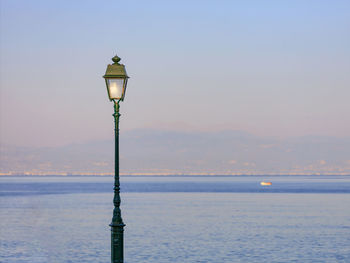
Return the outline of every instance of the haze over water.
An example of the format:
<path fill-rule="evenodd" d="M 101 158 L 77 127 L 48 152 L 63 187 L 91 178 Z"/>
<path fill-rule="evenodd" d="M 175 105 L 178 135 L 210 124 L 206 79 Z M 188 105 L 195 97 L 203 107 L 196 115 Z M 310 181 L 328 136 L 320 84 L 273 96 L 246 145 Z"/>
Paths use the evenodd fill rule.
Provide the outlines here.
<path fill-rule="evenodd" d="M 350 262 L 350 211 L 348 207 L 350 200 L 350 177 L 314 177 L 290 176 L 258 177 L 247 177 L 147 177 L 122 177 L 122 214 L 126 224 L 125 237 L 125 262 L 165 262 L 345 262 Z M 109 262 L 110 232 L 108 225 L 111 219 L 112 207 L 112 191 L 113 179 L 108 177 L 100 178 L 88 177 L 58 178 L 19 177 L 15 178 L 0 178 L 0 218 L 1 246 L 0 261 L 9 263 L 26 262 Z M 264 180 L 272 181 L 272 186 L 263 188 L 260 184 Z"/>

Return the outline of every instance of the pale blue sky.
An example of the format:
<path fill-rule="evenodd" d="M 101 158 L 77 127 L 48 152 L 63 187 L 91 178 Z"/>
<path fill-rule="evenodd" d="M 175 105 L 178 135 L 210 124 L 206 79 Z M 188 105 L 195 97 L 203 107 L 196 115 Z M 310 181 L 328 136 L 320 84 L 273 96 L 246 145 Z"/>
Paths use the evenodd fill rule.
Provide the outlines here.
<path fill-rule="evenodd" d="M 257 135 L 286 137 L 307 135 L 348 136 L 350 132 L 350 50 L 350 1 L 131 1 L 35 1 L 1 0 L 1 112 L 0 127 L 1 143 L 20 145 L 52 146 L 94 140 L 113 138 L 112 104 L 108 100 L 102 76 L 109 61 L 117 52 L 131 77 L 125 101 L 121 105 L 121 131 L 143 128 L 209 131 L 226 129 L 247 131 Z"/>

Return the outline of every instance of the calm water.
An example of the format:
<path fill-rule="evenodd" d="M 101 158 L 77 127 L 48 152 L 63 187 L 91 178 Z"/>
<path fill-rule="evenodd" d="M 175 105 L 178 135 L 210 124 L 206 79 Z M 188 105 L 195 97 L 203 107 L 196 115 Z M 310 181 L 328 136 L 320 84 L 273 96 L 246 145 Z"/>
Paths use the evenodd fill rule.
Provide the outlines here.
<path fill-rule="evenodd" d="M 158 178 L 154 177 L 140 178 L 122 178 L 122 211 L 124 221 L 127 225 L 125 231 L 125 262 L 130 263 L 150 262 L 154 263 L 215 262 L 350 262 L 350 177 L 230 177 L 208 178 L 202 177 Z M 0 262 L 7 263 L 34 262 L 110 262 L 110 232 L 109 225 L 113 208 L 112 199 L 113 178 L 57 178 L 21 178 L 0 178 Z M 266 187 L 260 186 L 260 180 L 271 180 L 274 185 Z"/>

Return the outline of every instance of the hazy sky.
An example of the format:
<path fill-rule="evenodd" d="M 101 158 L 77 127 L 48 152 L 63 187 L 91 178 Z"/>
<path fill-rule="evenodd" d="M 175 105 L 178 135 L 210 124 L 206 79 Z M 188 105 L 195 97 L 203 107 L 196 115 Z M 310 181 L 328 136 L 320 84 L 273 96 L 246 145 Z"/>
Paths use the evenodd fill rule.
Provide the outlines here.
<path fill-rule="evenodd" d="M 209 131 L 226 129 L 247 131 L 262 136 L 290 136 L 315 135 L 348 136 L 350 131 L 350 1 L 323 0 L 256 1 L 71 1 L 1 0 L 1 143 L 20 145 L 54 146 L 113 137 L 112 103 L 108 101 L 103 75 L 111 57 L 118 53 L 126 67 L 130 78 L 125 101 L 121 105 L 121 129 L 125 131 L 137 128 L 146 128 Z"/>

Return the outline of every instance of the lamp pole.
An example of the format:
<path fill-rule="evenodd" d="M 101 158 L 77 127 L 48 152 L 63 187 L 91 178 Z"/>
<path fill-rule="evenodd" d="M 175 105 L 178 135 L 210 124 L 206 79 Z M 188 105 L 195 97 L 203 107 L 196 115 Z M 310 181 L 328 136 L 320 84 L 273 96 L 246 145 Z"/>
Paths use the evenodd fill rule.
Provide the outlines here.
<path fill-rule="evenodd" d="M 123 251 L 123 236 L 125 223 L 124 225 L 121 215 L 120 202 L 121 204 L 120 191 L 119 168 L 119 116 L 120 118 L 119 109 L 119 101 L 114 100 L 114 115 L 113 113 L 115 124 L 115 165 L 114 188 L 114 200 L 113 198 L 114 207 L 112 221 L 110 225 L 111 229 L 111 263 L 123 263 L 124 254 Z"/>
<path fill-rule="evenodd" d="M 118 56 L 112 57 L 113 64 L 108 66 L 104 76 L 106 83 L 109 98 L 114 104 L 114 115 L 113 113 L 115 124 L 115 164 L 114 187 L 114 196 L 113 201 L 114 205 L 112 221 L 110 224 L 111 230 L 111 263 L 124 263 L 124 239 L 123 241 L 124 233 L 124 225 L 121 215 L 120 202 L 121 204 L 120 191 L 119 166 L 119 116 L 120 118 L 119 109 L 119 102 L 124 100 L 128 77 L 124 65 L 119 63 L 120 59 Z"/>

